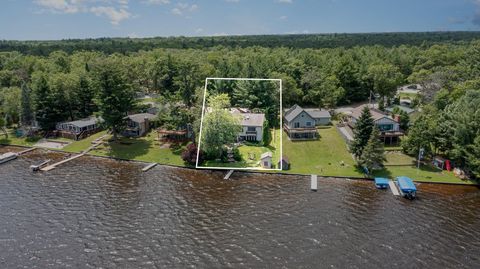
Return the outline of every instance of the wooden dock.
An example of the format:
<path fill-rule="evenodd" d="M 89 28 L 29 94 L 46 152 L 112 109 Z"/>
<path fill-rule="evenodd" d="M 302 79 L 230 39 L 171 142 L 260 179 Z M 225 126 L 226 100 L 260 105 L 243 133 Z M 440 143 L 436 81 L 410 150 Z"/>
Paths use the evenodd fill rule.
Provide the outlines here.
<path fill-rule="evenodd" d="M 393 195 L 398 196 L 400 196 L 400 193 L 394 181 L 390 180 L 389 183 L 390 190 L 392 191 Z"/>
<path fill-rule="evenodd" d="M 75 155 L 71 157 L 58 162 L 48 166 L 44 167 L 39 170 L 43 171 L 49 171 L 54 169 L 58 166 L 65 163 L 69 162 L 85 155 L 85 153 L 80 153 L 82 154 Z"/>
<path fill-rule="evenodd" d="M 34 148 L 30 148 L 17 153 L 18 156 L 19 154 L 19 156 L 32 151 L 38 148 L 32 147 Z"/>
<path fill-rule="evenodd" d="M 228 180 L 232 174 L 233 174 L 234 170 L 231 170 L 225 175 L 224 180 Z"/>
<path fill-rule="evenodd" d="M 313 191 L 317 191 L 317 175 L 311 175 L 311 190 Z"/>
<path fill-rule="evenodd" d="M 157 163 L 152 163 L 148 165 L 143 168 L 142 171 L 145 172 L 151 169 L 157 165 Z"/>

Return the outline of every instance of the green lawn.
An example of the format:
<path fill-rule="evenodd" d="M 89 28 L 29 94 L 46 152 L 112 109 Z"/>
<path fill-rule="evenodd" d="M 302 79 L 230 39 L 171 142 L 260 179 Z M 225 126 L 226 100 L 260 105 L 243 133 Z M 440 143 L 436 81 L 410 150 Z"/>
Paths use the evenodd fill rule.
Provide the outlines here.
<path fill-rule="evenodd" d="M 344 140 L 337 131 L 335 127 L 317 129 L 321 137 L 318 140 L 308 141 L 291 141 L 283 131 L 283 155 L 289 158 L 290 164 L 290 169 L 286 172 L 305 174 L 313 174 L 333 176 L 342 176 L 363 177 L 362 173 L 356 169 L 354 160 L 348 151 Z"/>
<path fill-rule="evenodd" d="M 291 169 L 285 172 L 305 174 L 315 174 L 327 176 L 341 176 L 364 177 L 363 173 L 356 168 L 354 160 L 348 151 L 345 142 L 334 127 L 327 129 L 319 129 L 320 139 L 313 141 L 302 141 L 294 142 L 289 140 L 285 133 L 283 135 L 283 153 L 290 159 Z M 374 172 L 374 176 L 379 176 L 393 178 L 400 176 L 407 176 L 416 181 L 431 182 L 438 182 L 460 184 L 474 184 L 474 182 L 468 181 L 464 181 L 454 176 L 453 172 L 441 171 L 433 167 L 426 165 L 422 165 L 419 170 L 416 168 L 415 159 L 398 151 L 388 151 L 385 156 L 387 160 L 384 169 Z M 340 165 L 343 160 L 344 166 Z"/>
<path fill-rule="evenodd" d="M 4 138 L 6 137 L 2 134 L 0 134 L 0 144 L 12 145 L 23 146 L 33 146 L 37 141 L 41 139 L 41 137 L 37 137 L 27 138 L 23 137 L 19 138 L 14 135 L 16 134 L 10 133 L 9 132 L 8 138 Z"/>
<path fill-rule="evenodd" d="M 225 163 L 217 161 L 210 160 L 205 162 L 201 167 L 226 167 L 247 168 L 251 168 L 260 167 L 260 156 L 264 153 L 269 151 L 272 152 L 272 163 L 275 167 L 277 165 L 280 158 L 280 153 L 279 149 L 280 143 L 280 129 L 272 129 L 270 130 L 272 137 L 272 139 L 269 146 L 262 146 L 261 143 L 257 144 L 253 143 L 246 143 L 238 148 L 240 153 L 242 156 L 242 161 L 231 163 Z M 252 159 L 248 157 L 252 157 Z"/>
<path fill-rule="evenodd" d="M 104 131 L 101 131 L 86 138 L 78 141 L 69 140 L 72 142 L 69 145 L 65 146 L 62 150 L 70 152 L 77 152 L 75 153 L 81 152 L 92 146 L 92 141 L 106 134 L 108 132 Z"/>
<path fill-rule="evenodd" d="M 144 137 L 136 138 L 121 138 L 117 141 L 113 142 L 108 142 L 91 151 L 90 154 L 95 155 L 142 161 L 149 162 L 154 162 L 162 164 L 181 165 L 185 165 L 181 158 L 181 154 L 185 149 L 187 143 L 177 144 L 178 145 L 173 144 L 169 147 L 161 148 L 162 142 L 155 141 L 156 136 L 156 132 L 151 132 Z"/>

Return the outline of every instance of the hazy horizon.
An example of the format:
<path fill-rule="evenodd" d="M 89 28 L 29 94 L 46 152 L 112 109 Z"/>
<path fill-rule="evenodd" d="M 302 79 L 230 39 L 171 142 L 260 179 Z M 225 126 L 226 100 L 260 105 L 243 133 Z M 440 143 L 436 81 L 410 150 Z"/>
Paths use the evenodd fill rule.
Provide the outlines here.
<path fill-rule="evenodd" d="M 378 33 L 411 32 L 466 31 L 480 31 L 480 0 L 448 0 L 438 1 L 432 0 L 418 1 L 368 0 L 364 1 L 346 0 L 323 0 L 319 1 L 307 0 L 267 0 L 263 1 L 243 0 L 205 0 L 201 1 L 153 0 L 28 0 L 22 1 L 8 0 L 1 3 L 0 16 L 0 40 L 46 40 L 79 39 L 110 37 L 129 37 L 136 38 L 185 36 L 190 37 L 243 35 L 325 34 L 338 33 Z"/>

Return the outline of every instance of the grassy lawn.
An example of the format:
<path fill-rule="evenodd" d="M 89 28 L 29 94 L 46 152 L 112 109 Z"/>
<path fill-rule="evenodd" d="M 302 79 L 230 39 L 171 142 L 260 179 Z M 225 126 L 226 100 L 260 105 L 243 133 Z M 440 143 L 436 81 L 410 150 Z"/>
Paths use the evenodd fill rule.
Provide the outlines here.
<path fill-rule="evenodd" d="M 242 145 L 238 148 L 240 153 L 242 156 L 242 161 L 235 162 L 231 163 L 225 163 L 217 161 L 210 160 L 205 162 L 202 166 L 205 167 L 234 167 L 243 168 L 256 167 L 260 167 L 260 156 L 264 153 L 269 151 L 272 152 L 272 163 L 275 167 L 277 165 L 280 158 L 280 152 L 279 148 L 280 144 L 280 129 L 272 129 L 270 130 L 272 137 L 272 139 L 269 146 L 263 146 L 259 143 L 260 144 L 252 143 L 246 143 Z"/>
<path fill-rule="evenodd" d="M 2 134 L 0 134 L 0 144 L 12 145 L 23 146 L 33 146 L 37 141 L 41 139 L 41 137 L 37 137 L 27 138 L 23 137 L 19 138 L 14 135 L 16 134 L 10 133 L 9 132 L 8 138 L 5 138 L 5 137 L 2 132 Z"/>
<path fill-rule="evenodd" d="M 403 99 L 407 99 L 414 100 L 412 99 L 416 99 L 414 98 L 418 96 L 418 94 L 409 92 L 400 92 L 399 95 L 400 98 Z"/>
<path fill-rule="evenodd" d="M 155 140 L 157 137 L 156 132 L 151 132 L 144 137 L 136 138 L 120 138 L 119 141 L 112 142 L 108 142 L 89 152 L 94 155 L 114 157 L 117 158 L 135 160 L 149 162 L 154 162 L 162 164 L 181 165 L 185 165 L 181 158 L 181 154 L 185 149 L 187 143 L 177 144 L 178 145 L 173 144 L 169 147 L 161 147 L 163 143 Z"/>
<path fill-rule="evenodd" d="M 356 169 L 354 160 L 348 151 L 345 142 L 333 125 L 332 127 L 319 129 L 320 139 L 309 141 L 291 141 L 283 131 L 283 154 L 289 158 L 291 168 L 286 172 L 306 174 L 313 174 L 333 176 L 342 176 L 363 177 L 362 173 Z"/>
<path fill-rule="evenodd" d="M 101 131 L 86 138 L 78 141 L 68 140 L 72 142 L 72 143 L 64 147 L 62 150 L 70 152 L 77 152 L 75 153 L 81 152 L 92 146 L 92 141 L 106 134 L 108 132 L 104 131 Z"/>

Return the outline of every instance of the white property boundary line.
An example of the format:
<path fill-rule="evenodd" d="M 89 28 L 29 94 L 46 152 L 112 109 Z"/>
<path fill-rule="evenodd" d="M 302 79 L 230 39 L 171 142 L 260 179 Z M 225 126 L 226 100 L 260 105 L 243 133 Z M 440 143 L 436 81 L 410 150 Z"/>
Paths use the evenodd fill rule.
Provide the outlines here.
<path fill-rule="evenodd" d="M 282 163 L 283 153 L 283 145 L 282 130 L 283 122 L 282 91 L 282 79 L 273 79 L 251 78 L 211 78 L 207 77 L 205 80 L 204 95 L 203 99 L 201 120 L 197 151 L 196 165 L 196 169 L 208 169 L 231 170 L 253 170 L 257 171 L 261 170 L 266 171 L 282 171 L 283 167 L 283 161 Z M 280 86 L 279 92 L 280 98 L 280 126 L 279 130 L 280 146 L 280 157 L 279 155 L 280 168 L 271 169 L 250 167 L 206 167 L 198 165 L 200 149 L 201 149 L 201 143 L 203 123 L 205 110 L 206 98 L 207 86 L 209 80 L 234 80 L 241 81 L 239 80 L 248 81 L 274 81 L 279 82 Z"/>

